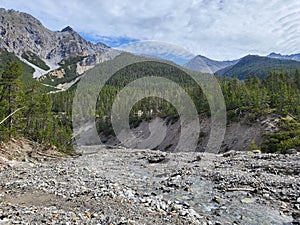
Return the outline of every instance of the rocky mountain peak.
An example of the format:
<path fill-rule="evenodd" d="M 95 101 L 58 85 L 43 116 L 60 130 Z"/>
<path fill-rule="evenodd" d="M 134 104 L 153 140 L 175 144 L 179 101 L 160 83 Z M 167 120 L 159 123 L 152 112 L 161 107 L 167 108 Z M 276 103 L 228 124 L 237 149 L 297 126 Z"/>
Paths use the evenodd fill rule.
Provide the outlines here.
<path fill-rule="evenodd" d="M 95 45 L 85 40 L 69 26 L 68 26 L 61 31 L 55 32 L 49 30 L 43 26 L 41 22 L 29 14 L 23 13 L 13 10 L 0 9 L 1 10 L 0 23 L 0 48 L 3 48 L 20 56 L 25 52 L 29 51 L 33 52 L 38 56 L 55 64 L 59 63 L 63 59 L 71 55 L 85 56 L 102 53 L 109 48 L 105 45 Z"/>
<path fill-rule="evenodd" d="M 279 53 L 277 53 L 273 52 L 269 54 L 268 57 L 279 57 L 283 56 Z"/>
<path fill-rule="evenodd" d="M 92 57 L 96 55 L 102 59 L 101 55 L 109 50 L 109 47 L 102 43 L 93 44 L 83 38 L 69 26 L 66 27 L 60 31 L 51 31 L 44 27 L 40 21 L 29 14 L 20 12 L 13 10 L 8 10 L 1 8 L 0 11 L 0 48 L 4 49 L 15 54 L 21 58 L 22 54 L 29 52 L 33 53 L 47 64 L 52 69 L 50 70 L 60 67 L 59 63 L 63 60 L 70 57 Z M 44 74 L 42 72 L 38 74 Z M 94 61 L 98 62 L 99 60 Z"/>
<path fill-rule="evenodd" d="M 230 66 L 235 64 L 239 61 L 238 60 L 228 61 L 219 61 L 213 60 L 201 55 L 198 55 L 192 59 L 186 64 L 185 65 L 186 68 L 197 71 L 207 73 L 215 73 L 215 72 L 228 66 Z"/>
<path fill-rule="evenodd" d="M 69 26 L 65 27 L 65 28 L 60 31 L 62 32 L 67 32 L 71 33 L 75 31 Z"/>

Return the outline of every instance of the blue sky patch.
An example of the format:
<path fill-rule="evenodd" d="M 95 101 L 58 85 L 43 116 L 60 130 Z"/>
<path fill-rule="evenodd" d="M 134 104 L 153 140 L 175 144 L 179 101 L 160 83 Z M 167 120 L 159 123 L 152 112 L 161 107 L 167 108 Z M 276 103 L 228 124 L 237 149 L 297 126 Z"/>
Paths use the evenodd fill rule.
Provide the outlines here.
<path fill-rule="evenodd" d="M 126 37 L 116 37 L 102 36 L 98 36 L 82 33 L 80 33 L 81 36 L 87 40 L 93 43 L 96 43 L 101 42 L 111 47 L 119 47 L 119 46 L 135 42 L 140 41 L 139 39 Z"/>

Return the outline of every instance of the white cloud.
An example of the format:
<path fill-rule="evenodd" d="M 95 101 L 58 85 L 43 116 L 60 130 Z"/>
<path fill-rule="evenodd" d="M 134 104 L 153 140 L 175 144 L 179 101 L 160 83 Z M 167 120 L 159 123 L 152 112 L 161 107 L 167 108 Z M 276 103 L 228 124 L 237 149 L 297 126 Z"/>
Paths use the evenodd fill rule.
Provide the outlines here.
<path fill-rule="evenodd" d="M 151 56 L 158 57 L 176 62 L 178 64 L 183 65 L 196 56 L 196 55 L 187 50 L 181 46 L 166 42 L 151 40 L 147 40 L 149 41 L 138 41 L 124 44 L 119 46 L 118 49 L 124 51 L 134 53 L 132 54 Z"/>
<path fill-rule="evenodd" d="M 42 21 L 44 25 L 53 30 L 58 30 L 68 25 L 72 26 L 75 30 L 84 33 L 92 33 L 98 36 L 126 37 L 144 40 L 154 40 L 170 42 L 181 46 L 196 54 L 201 54 L 216 59 L 230 59 L 237 58 L 249 53 L 260 54 L 267 54 L 274 51 L 286 54 L 300 52 L 300 6 L 297 0 L 271 0 L 267 1 L 261 0 L 176 0 L 116 0 L 112 1 L 104 0 L 91 0 L 87 1 L 77 0 L 52 1 L 48 0 L 33 0 L 29 1 L 19 0 L 1 0 L 0 7 L 11 8 L 30 13 Z"/>

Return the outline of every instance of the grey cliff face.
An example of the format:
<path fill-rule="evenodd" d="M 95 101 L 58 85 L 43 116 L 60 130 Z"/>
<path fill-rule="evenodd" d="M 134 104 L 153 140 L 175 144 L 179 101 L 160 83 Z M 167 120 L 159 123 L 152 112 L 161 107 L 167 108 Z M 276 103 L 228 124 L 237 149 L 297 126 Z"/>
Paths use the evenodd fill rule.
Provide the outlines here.
<path fill-rule="evenodd" d="M 66 27 L 61 31 L 53 32 L 44 27 L 39 20 L 28 14 L 10 10 L 0 9 L 0 47 L 3 48 L 20 56 L 23 52 L 30 51 L 36 54 L 40 57 L 57 63 L 68 56 L 87 56 L 102 53 L 110 48 L 103 44 L 94 44 L 85 40 L 70 27 Z"/>

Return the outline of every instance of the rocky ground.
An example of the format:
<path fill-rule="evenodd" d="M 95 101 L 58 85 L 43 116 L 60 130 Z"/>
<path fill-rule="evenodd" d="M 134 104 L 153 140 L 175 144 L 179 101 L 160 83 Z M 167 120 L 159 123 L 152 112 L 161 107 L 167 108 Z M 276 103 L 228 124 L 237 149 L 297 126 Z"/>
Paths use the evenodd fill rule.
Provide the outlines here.
<path fill-rule="evenodd" d="M 261 224 L 300 224 L 300 155 L 273 155 L 231 152 L 220 155 L 215 155 L 207 153 L 165 153 L 157 151 L 120 149 L 95 146 L 90 146 L 81 149 L 83 155 L 75 158 L 55 158 L 40 155 L 39 160 L 25 160 L 25 162 L 0 160 L 0 224 L 142 224 Z"/>

